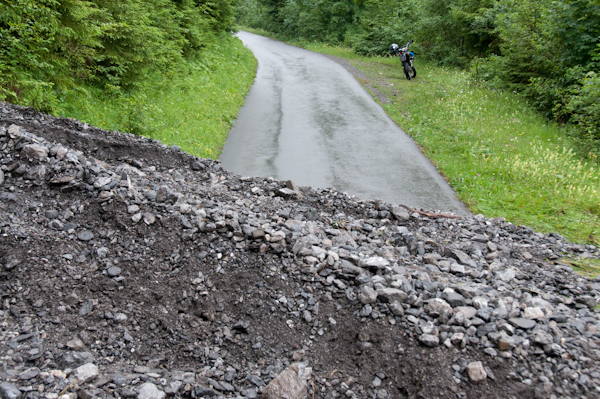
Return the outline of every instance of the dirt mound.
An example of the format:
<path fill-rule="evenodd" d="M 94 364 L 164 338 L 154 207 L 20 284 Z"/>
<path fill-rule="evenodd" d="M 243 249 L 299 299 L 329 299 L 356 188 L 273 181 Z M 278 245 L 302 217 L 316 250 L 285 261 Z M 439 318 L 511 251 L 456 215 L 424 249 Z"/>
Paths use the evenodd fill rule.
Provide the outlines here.
<path fill-rule="evenodd" d="M 600 385 L 598 299 L 600 283 L 576 275 L 569 267 L 556 261 L 563 255 L 598 258 L 597 248 L 569 243 L 557 234 L 545 235 L 503 221 L 474 216 L 441 215 L 377 201 L 366 201 L 329 189 L 297 188 L 293 183 L 232 175 L 213 160 L 199 159 L 150 139 L 93 128 L 72 119 L 59 119 L 0 102 L 0 296 L 0 397 L 54 398 L 73 391 L 80 397 L 259 397 L 268 383 L 290 365 L 301 361 L 313 370 L 307 383 L 308 397 L 390 398 L 497 397 L 598 397 Z"/>

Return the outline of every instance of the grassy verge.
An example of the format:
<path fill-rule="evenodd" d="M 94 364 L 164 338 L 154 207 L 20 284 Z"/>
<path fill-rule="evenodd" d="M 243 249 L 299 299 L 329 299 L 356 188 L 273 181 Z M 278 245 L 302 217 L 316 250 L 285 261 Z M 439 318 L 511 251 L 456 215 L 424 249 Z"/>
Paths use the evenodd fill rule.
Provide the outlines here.
<path fill-rule="evenodd" d="M 466 71 L 437 67 L 416 58 L 417 78 L 410 81 L 405 79 L 398 59 L 383 57 L 362 57 L 348 49 L 304 42 L 291 42 L 307 49 L 344 58 L 371 78 L 360 83 L 367 83 L 383 92 L 390 101 L 381 104 L 391 118 L 411 136 L 433 162 L 472 211 L 490 217 L 502 216 L 516 224 L 529 226 L 541 232 L 557 232 L 576 242 L 597 242 L 600 230 L 600 174 L 598 160 L 590 153 L 588 158 L 577 153 L 559 126 L 551 123 L 538 114 L 520 97 L 513 93 L 492 90 L 473 85 Z"/>
<path fill-rule="evenodd" d="M 176 144 L 189 153 L 201 157 L 218 158 L 233 121 L 255 77 L 256 60 L 237 38 L 225 37 L 202 52 L 201 59 L 189 62 L 166 75 L 155 74 L 148 77 L 142 88 L 134 93 L 116 92 L 109 96 L 99 89 L 88 87 L 62 99 L 61 109 L 64 116 L 71 117 L 108 130 L 116 130 L 138 134 L 154 138 L 166 144 Z"/>

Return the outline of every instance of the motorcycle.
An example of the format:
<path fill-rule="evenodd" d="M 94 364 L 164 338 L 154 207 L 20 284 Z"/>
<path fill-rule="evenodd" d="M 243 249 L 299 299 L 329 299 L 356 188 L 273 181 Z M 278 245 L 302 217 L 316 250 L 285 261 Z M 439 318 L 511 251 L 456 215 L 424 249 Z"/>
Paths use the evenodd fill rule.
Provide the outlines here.
<path fill-rule="evenodd" d="M 409 46 L 414 42 L 411 39 L 405 46 L 401 48 L 395 43 L 392 44 L 389 49 L 394 56 L 399 56 L 403 66 L 404 73 L 407 79 L 415 78 L 417 74 L 416 70 L 413 65 L 415 54 L 411 51 L 409 51 Z"/>

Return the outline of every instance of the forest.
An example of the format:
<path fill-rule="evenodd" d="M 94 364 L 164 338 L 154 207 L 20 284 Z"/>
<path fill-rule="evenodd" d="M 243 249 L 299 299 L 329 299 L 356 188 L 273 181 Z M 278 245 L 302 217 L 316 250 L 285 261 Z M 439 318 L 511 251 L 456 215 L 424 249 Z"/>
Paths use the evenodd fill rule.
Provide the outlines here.
<path fill-rule="evenodd" d="M 357 53 L 367 55 L 386 55 L 390 44 L 394 42 L 402 45 L 412 39 L 416 42 L 411 48 L 419 56 L 439 64 L 461 68 L 469 71 L 473 82 L 494 89 L 519 92 L 532 105 L 548 118 L 565 125 L 567 134 L 588 153 L 600 153 L 600 0 L 301 0 L 241 0 L 237 7 L 239 22 L 244 25 L 273 32 L 281 36 L 350 47 Z"/>
<path fill-rule="evenodd" d="M 218 41 L 220 36 L 232 30 L 234 21 L 233 0 L 1 0 L 0 8 L 0 99 L 25 105 L 48 112 L 61 112 L 64 99 L 75 92 L 85 96 L 92 89 L 98 89 L 105 95 L 129 93 L 144 85 L 153 73 L 165 75 L 191 60 L 202 60 L 204 48 Z"/>

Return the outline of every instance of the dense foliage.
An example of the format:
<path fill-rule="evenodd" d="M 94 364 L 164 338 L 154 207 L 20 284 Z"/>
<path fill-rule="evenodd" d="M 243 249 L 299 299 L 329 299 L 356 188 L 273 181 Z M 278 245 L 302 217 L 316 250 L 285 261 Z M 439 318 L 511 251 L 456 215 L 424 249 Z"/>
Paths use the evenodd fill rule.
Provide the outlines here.
<path fill-rule="evenodd" d="M 469 68 L 475 81 L 489 86 L 519 92 L 548 117 L 563 123 L 571 122 L 573 136 L 589 151 L 600 152 L 600 25 L 600 0 L 319 0 L 242 0 L 238 10 L 240 22 L 252 27 L 265 29 L 284 36 L 353 47 L 358 54 L 373 55 L 385 55 L 391 42 L 403 44 L 414 38 L 415 44 L 412 48 L 417 54 L 441 64 Z"/>
<path fill-rule="evenodd" d="M 58 111 L 62 98 L 74 91 L 84 91 L 84 85 L 90 85 L 112 94 L 134 90 L 144 84 L 144 77 L 155 72 L 168 72 L 186 60 L 202 57 L 202 49 L 221 34 L 231 29 L 234 22 L 233 0 L 1 0 L 0 5 L 0 99 L 19 103 L 47 111 Z"/>

